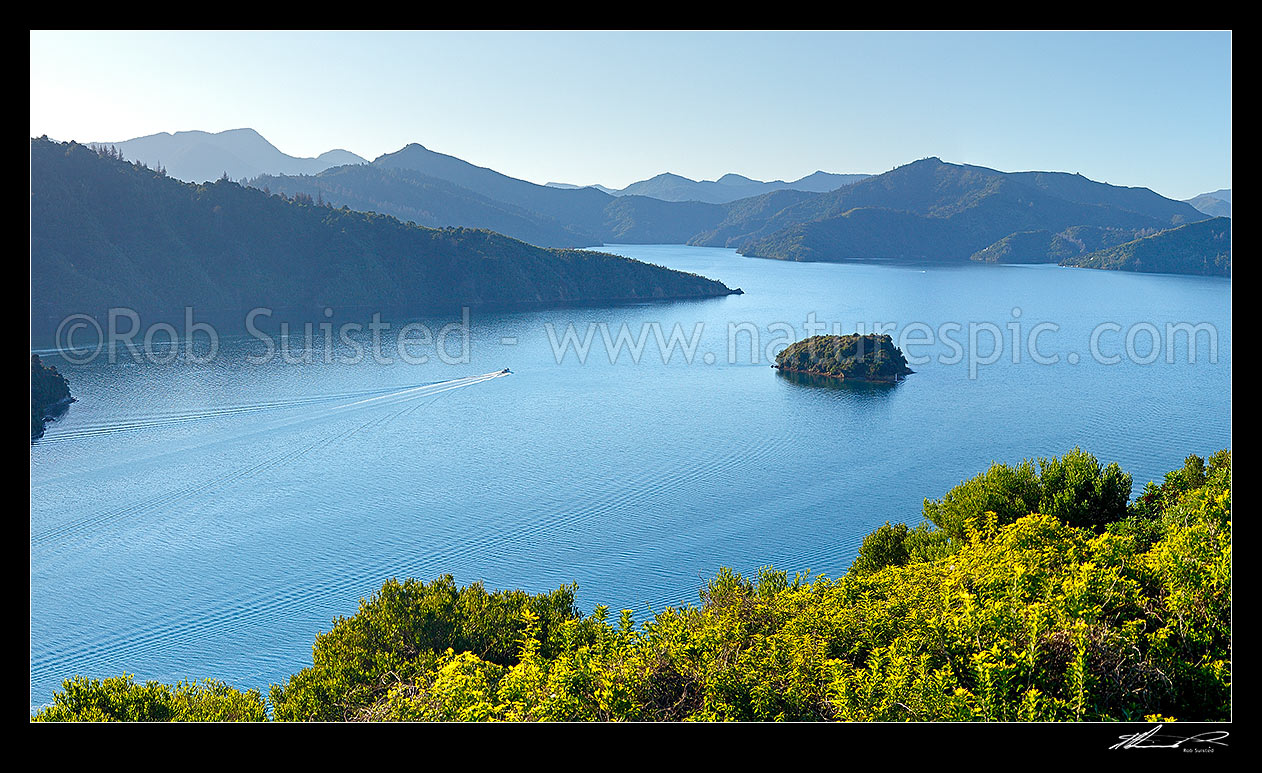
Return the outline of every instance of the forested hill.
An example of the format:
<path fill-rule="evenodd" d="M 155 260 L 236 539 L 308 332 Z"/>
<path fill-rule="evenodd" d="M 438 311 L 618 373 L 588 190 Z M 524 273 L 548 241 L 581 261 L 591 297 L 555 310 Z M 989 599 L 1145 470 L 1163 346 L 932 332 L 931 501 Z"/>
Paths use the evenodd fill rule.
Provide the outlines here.
<path fill-rule="evenodd" d="M 640 195 L 613 196 L 595 188 L 574 189 L 537 185 L 414 144 L 379 158 L 369 166 L 344 166 L 309 176 L 260 176 L 248 184 L 287 195 L 306 194 L 340 206 L 392 215 L 422 225 L 488 228 L 534 244 L 559 247 L 580 247 L 611 243 L 683 243 L 710 227 L 724 215 L 722 206 L 698 201 L 671 202 Z"/>
<path fill-rule="evenodd" d="M 1056 234 L 1046 230 L 1016 232 L 1009 235 L 971 256 L 973 261 L 998 263 L 1057 263 L 1160 232 L 1159 228 L 1138 229 L 1091 226 L 1074 226 Z"/>
<path fill-rule="evenodd" d="M 489 231 L 454 228 L 437 230 L 403 223 L 392 217 L 333 208 L 302 197 L 290 199 L 226 181 L 195 186 L 75 143 L 56 143 L 43 138 L 31 141 L 31 270 L 32 320 L 46 323 L 77 312 L 95 313 L 122 305 L 142 312 L 176 312 L 187 306 L 209 310 L 243 310 L 258 306 L 316 308 L 327 306 L 368 306 L 418 309 L 475 305 L 551 304 L 723 296 L 733 291 L 717 281 L 603 253 L 540 248 Z"/>
<path fill-rule="evenodd" d="M 592 231 L 508 202 L 498 200 L 438 177 L 433 177 L 411 169 L 366 165 L 346 165 L 311 175 L 264 175 L 249 181 L 250 185 L 272 193 L 281 193 L 291 197 L 304 194 L 337 207 L 346 206 L 354 210 L 391 215 L 404 221 L 431 227 L 458 226 L 489 229 L 536 245 L 551 247 L 583 247 L 603 243 L 601 237 Z"/>
<path fill-rule="evenodd" d="M 448 181 L 493 199 L 572 223 L 590 225 L 593 218 L 599 219 L 600 214 L 613 197 L 591 187 L 572 190 L 552 188 L 511 177 L 485 167 L 480 167 L 456 157 L 430 150 L 419 144 L 413 143 L 393 153 L 383 155 L 372 162 L 373 167 L 389 169 L 406 169 Z"/>
<path fill-rule="evenodd" d="M 1158 273 L 1172 273 L 1217 276 L 1231 276 L 1231 218 L 1221 217 L 1171 229 L 1122 244 L 1062 261 L 1062 265 L 1093 268 Z"/>
<path fill-rule="evenodd" d="M 752 206 L 747 202 L 714 231 L 694 243 L 739 247 L 745 255 L 791 260 L 843 260 L 855 258 L 881 258 L 960 261 L 1015 233 L 1040 230 L 1055 233 L 1077 226 L 1124 230 L 1137 233 L 1204 220 L 1205 216 L 1186 203 L 1163 198 L 1148 189 L 1111 186 L 1076 175 L 1046 172 L 1006 173 L 981 167 L 943 163 L 939 158 L 924 159 L 828 193 L 785 202 L 786 206 Z"/>

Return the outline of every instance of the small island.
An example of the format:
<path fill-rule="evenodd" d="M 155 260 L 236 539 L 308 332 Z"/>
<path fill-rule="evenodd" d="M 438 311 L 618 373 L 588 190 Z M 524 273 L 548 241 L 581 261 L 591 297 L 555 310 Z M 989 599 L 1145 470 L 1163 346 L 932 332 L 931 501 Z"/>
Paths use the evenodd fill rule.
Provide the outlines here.
<path fill-rule="evenodd" d="M 46 422 L 62 414 L 73 400 L 66 380 L 55 367 L 44 365 L 37 354 L 32 354 L 31 361 L 31 437 L 32 441 L 42 436 Z"/>
<path fill-rule="evenodd" d="M 774 367 L 782 372 L 815 375 L 824 377 L 855 381 L 893 383 L 914 372 L 908 366 L 904 355 L 886 334 L 850 335 L 832 335 L 814 336 L 792 344 L 777 355 Z"/>

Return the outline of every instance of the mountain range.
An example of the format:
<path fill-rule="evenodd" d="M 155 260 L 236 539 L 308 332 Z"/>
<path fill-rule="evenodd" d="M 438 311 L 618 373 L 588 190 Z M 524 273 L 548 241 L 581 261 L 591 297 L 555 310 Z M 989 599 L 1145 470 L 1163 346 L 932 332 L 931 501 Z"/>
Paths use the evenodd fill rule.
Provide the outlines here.
<path fill-rule="evenodd" d="M 645 196 L 613 196 L 591 187 L 570 189 L 544 186 L 515 178 L 415 144 L 379 157 L 366 167 L 336 168 L 313 175 L 264 175 L 251 180 L 250 185 L 290 195 L 301 193 L 318 196 L 334 205 L 366 209 L 433 226 L 457 225 L 498 230 L 513 237 L 545 246 L 579 247 L 613 243 L 683 243 L 722 215 L 720 205 L 697 202 L 669 202 Z"/>
<path fill-rule="evenodd" d="M 674 202 L 633 194 L 614 196 L 593 188 L 562 188 L 536 185 L 414 144 L 364 166 L 333 169 L 311 176 L 267 176 L 251 182 L 270 191 L 318 196 L 331 203 L 382 212 L 434 226 L 454 224 L 495 229 L 521 239 L 551 246 L 581 246 L 605 243 L 683 243 L 736 248 L 745 255 L 792 260 L 877 259 L 963 261 L 1018 233 L 1038 231 L 1053 235 L 1075 229 L 1060 240 L 1057 254 L 1037 254 L 1023 260 L 1043 262 L 1118 244 L 1171 227 L 1207 218 L 1190 204 L 1169 200 L 1147 189 L 1112 186 L 1079 175 L 1051 172 L 1006 173 L 978 166 L 950 164 L 936 158 L 924 159 L 825 193 L 783 189 L 722 204 L 694 201 Z M 1001 259 L 998 246 L 988 259 Z"/>
<path fill-rule="evenodd" d="M 254 129 L 244 128 L 213 133 L 202 131 L 165 132 L 121 141 L 88 143 L 115 147 L 127 160 L 135 160 L 153 168 L 164 168 L 170 176 L 188 182 L 215 181 L 225 174 L 232 180 L 274 175 L 314 175 L 331 168 L 350 164 L 368 164 L 367 160 L 349 151 L 338 149 L 328 151 L 314 158 L 301 158 L 284 154 Z M 817 192 L 826 192 L 870 176 L 862 174 L 835 174 L 819 171 L 795 181 L 759 181 L 737 174 L 727 174 L 714 181 L 697 181 L 670 173 L 633 183 L 622 189 L 614 189 L 599 185 L 585 186 L 548 182 L 545 187 L 575 190 L 590 187 L 613 196 L 640 195 L 670 201 L 699 201 L 711 203 L 724 203 L 776 190 L 789 189 Z M 394 154 L 386 154 L 385 158 L 405 153 L 407 148 Z"/>
<path fill-rule="evenodd" d="M 368 163 L 365 159 L 349 151 L 338 149 L 328 151 L 314 158 L 299 158 L 283 153 L 253 129 L 243 128 L 214 133 L 199 131 L 186 131 L 155 134 L 119 142 L 91 143 L 115 147 L 127 159 L 141 162 L 154 169 L 164 168 L 171 177 L 188 182 L 203 182 L 218 179 L 226 174 L 229 179 L 238 180 L 265 174 L 313 174 L 335 166 Z"/>
<path fill-rule="evenodd" d="M 1115 186 L 1063 172 L 1007 172 L 925 158 L 874 176 L 816 174 L 794 183 L 763 183 L 735 175 L 701 183 L 674 175 L 661 175 L 618 191 L 531 183 L 413 143 L 366 164 L 344 165 L 312 173 L 259 175 L 248 183 L 269 192 L 314 198 L 317 202 L 386 214 L 427 227 L 459 226 L 492 230 L 545 247 L 581 247 L 612 243 L 682 243 L 733 248 L 748 256 L 798 261 L 882 260 L 921 261 L 1060 262 L 1209 217 L 1190 203 L 1170 200 L 1146 188 Z M 763 188 L 798 184 L 827 191 L 784 187 L 729 201 L 666 200 L 686 190 Z"/>
<path fill-rule="evenodd" d="M 1014 233 L 1034 230 L 1061 231 L 1076 225 L 1135 231 L 1167 228 L 1206 218 L 1189 204 L 1169 200 L 1145 188 L 1125 188 L 1092 181 L 1080 175 L 1051 172 L 1006 173 L 978 166 L 950 164 L 928 157 L 832 192 L 808 197 L 768 215 L 763 211 L 730 224 L 718 237 L 745 255 L 790 260 L 888 259 L 946 261 L 963 260 Z"/>
<path fill-rule="evenodd" d="M 717 297 L 735 292 L 717 281 L 605 253 L 541 248 L 484 229 L 419 227 L 385 215 L 335 208 L 304 197 L 285 197 L 225 180 L 204 184 L 185 183 L 104 150 L 40 139 L 31 141 L 31 303 L 33 325 L 79 313 L 99 314 L 112 307 L 129 307 L 144 315 L 179 316 L 188 305 L 204 313 L 241 311 L 259 306 L 303 310 L 365 306 L 377 309 L 448 309 L 469 306 L 547 305 Z"/>
<path fill-rule="evenodd" d="M 615 196 L 632 195 L 641 195 L 668 201 L 695 201 L 722 204 L 778 190 L 795 190 L 813 192 L 828 192 L 869 177 L 867 174 L 837 174 L 818 171 L 810 175 L 791 182 L 779 180 L 764 182 L 733 173 L 726 174 L 714 181 L 697 181 L 671 173 L 664 173 L 649 179 L 633 183 L 622 189 L 613 189 L 597 185 L 592 187 Z M 581 187 L 560 183 L 547 183 L 549 187 L 575 189 Z"/>

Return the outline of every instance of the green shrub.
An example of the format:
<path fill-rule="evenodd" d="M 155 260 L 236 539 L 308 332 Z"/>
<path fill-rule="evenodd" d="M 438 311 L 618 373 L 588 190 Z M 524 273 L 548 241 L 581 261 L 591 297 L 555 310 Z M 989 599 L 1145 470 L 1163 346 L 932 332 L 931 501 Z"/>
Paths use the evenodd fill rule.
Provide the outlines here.
<path fill-rule="evenodd" d="M 1076 448 L 1060 458 L 1026 460 L 1015 466 L 997 463 L 984 473 L 958 485 L 938 500 L 924 500 L 923 516 L 954 539 L 966 539 L 970 523 L 983 525 L 989 513 L 994 513 L 995 525 L 1003 526 L 1033 512 L 1051 515 L 1072 526 L 1098 528 L 1127 517 L 1132 480 L 1114 462 L 1103 468 L 1094 456 Z"/>
<path fill-rule="evenodd" d="M 575 586 L 566 586 L 547 594 L 531 595 L 519 590 L 487 592 L 480 583 L 460 588 L 449 574 L 427 584 L 416 580 L 389 580 L 373 598 L 362 602 L 356 616 L 336 619 L 331 630 L 317 636 L 313 651 L 313 665 L 291 676 L 285 685 L 272 685 L 271 700 L 277 720 L 337 720 L 349 718 L 373 702 L 389 688 L 385 678 L 404 679 L 437 666 L 440 652 L 472 653 L 482 660 L 504 666 L 515 665 L 526 626 L 522 616 L 527 609 L 539 619 L 542 652 L 549 657 L 561 647 L 561 623 L 582 618 L 574 603 Z"/>
<path fill-rule="evenodd" d="M 266 719 L 265 703 L 258 690 L 240 691 L 213 679 L 192 683 L 181 682 L 173 687 L 152 681 L 137 684 L 130 675 L 99 680 L 77 677 L 64 681 L 62 690 L 55 695 L 53 704 L 37 713 L 33 720 L 41 722 L 92 721 L 154 722 L 262 721 Z"/>

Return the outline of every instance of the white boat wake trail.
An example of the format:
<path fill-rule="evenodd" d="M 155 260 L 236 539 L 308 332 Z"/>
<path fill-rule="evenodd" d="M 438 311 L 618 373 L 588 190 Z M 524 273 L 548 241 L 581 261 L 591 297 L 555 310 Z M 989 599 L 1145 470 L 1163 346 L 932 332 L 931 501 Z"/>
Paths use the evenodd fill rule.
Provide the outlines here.
<path fill-rule="evenodd" d="M 133 521 L 147 513 L 160 511 L 199 495 L 218 490 L 323 449 L 367 429 L 388 423 L 438 399 L 441 395 L 507 375 L 502 371 L 387 391 L 360 392 L 214 409 L 152 419 L 126 421 L 80 430 L 55 439 L 85 441 L 125 431 L 134 431 L 273 409 L 319 404 L 341 399 L 356 398 L 290 419 L 271 423 L 230 438 L 237 441 L 243 436 L 274 431 L 281 428 L 318 421 L 323 421 L 369 409 L 399 407 L 396 411 L 381 416 L 375 415 L 358 425 L 256 463 L 229 470 L 205 480 L 42 530 L 31 532 L 31 552 L 53 549 L 72 539 L 76 544 L 118 521 Z"/>
<path fill-rule="evenodd" d="M 243 405 L 218 406 L 190 412 L 128 418 L 101 424 L 80 426 L 60 433 L 53 428 L 35 444 L 44 445 L 69 442 L 122 433 L 147 431 L 159 428 L 191 424 L 235 416 L 278 411 L 305 406 L 325 405 L 351 400 L 327 409 L 329 414 L 378 402 L 387 403 L 402 399 L 411 399 L 467 386 L 504 375 L 502 371 L 450 380 L 406 387 L 381 389 L 313 396 Z M 304 421 L 322 418 L 323 413 L 305 414 Z"/>

